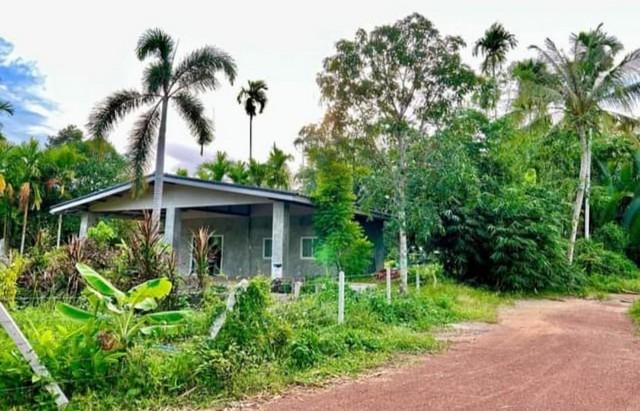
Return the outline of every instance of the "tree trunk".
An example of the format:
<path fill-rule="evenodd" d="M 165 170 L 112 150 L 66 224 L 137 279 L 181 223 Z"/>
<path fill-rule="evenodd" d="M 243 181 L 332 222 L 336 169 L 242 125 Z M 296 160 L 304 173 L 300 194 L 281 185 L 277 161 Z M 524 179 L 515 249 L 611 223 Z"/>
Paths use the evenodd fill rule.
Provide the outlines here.
<path fill-rule="evenodd" d="M 8 200 L 4 200 L 6 201 L 5 206 L 5 214 L 3 232 L 3 249 L 4 255 L 8 255 L 9 243 L 8 239 L 8 235 L 9 229 L 8 231 L 9 217 L 10 209 L 9 205 Z"/>
<path fill-rule="evenodd" d="M 400 165 L 399 170 L 400 180 L 398 186 L 398 204 L 399 208 L 398 212 L 399 232 L 399 257 L 401 281 L 400 291 L 403 293 L 408 293 L 408 275 L 407 236 L 406 229 L 407 225 L 406 208 L 406 176 L 407 172 L 406 167 L 406 158 L 405 160 L 406 150 L 404 136 L 400 136 Z"/>
<path fill-rule="evenodd" d="M 60 213 L 58 218 L 57 237 L 56 242 L 56 246 L 58 249 L 61 245 L 62 224 L 63 222 L 63 215 L 64 214 Z"/>
<path fill-rule="evenodd" d="M 23 221 L 22 234 L 21 239 L 20 254 L 24 254 L 26 235 L 28 216 L 28 202 L 26 208 L 25 206 Z"/>
<path fill-rule="evenodd" d="M 160 125 L 156 155 L 156 166 L 154 176 L 153 206 L 152 215 L 152 219 L 154 223 L 159 223 L 161 215 L 162 206 L 164 163 L 165 157 L 166 135 L 167 116 L 168 104 L 168 98 L 165 97 L 162 103 L 161 121 Z"/>
<path fill-rule="evenodd" d="M 252 124 L 253 116 L 250 116 L 250 139 L 249 156 L 249 160 L 251 163 L 252 157 Z"/>
<path fill-rule="evenodd" d="M 584 215 L 584 238 L 589 240 L 590 236 L 590 204 L 589 204 L 591 184 L 591 171 L 592 149 L 592 134 L 590 130 L 587 136 L 587 156 L 585 192 Z"/>
<path fill-rule="evenodd" d="M 579 182 L 575 200 L 572 221 L 571 235 L 569 240 L 568 257 L 569 262 L 572 263 L 574 256 L 575 246 L 580 219 L 580 216 L 584 202 L 584 197 L 586 185 L 587 177 L 588 147 L 585 131 L 583 126 L 578 126 L 578 133 L 580 138 L 581 148 L 581 161 L 579 177 Z"/>

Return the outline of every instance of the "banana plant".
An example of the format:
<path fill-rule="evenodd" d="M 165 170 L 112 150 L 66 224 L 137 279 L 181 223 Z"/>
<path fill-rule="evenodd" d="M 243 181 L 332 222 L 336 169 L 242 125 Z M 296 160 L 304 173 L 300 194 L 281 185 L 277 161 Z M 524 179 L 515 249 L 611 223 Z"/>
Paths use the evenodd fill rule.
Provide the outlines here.
<path fill-rule="evenodd" d="M 106 334 L 102 337 L 110 340 L 109 347 L 129 347 L 134 337 L 139 333 L 148 335 L 157 330 L 165 330 L 177 327 L 188 315 L 188 311 L 175 311 L 153 312 L 158 306 L 157 301 L 163 299 L 170 293 L 172 286 L 171 282 L 165 277 L 150 280 L 136 286 L 125 292 L 121 291 L 90 267 L 79 262 L 76 267 L 86 284 L 85 294 L 92 310 L 87 310 L 64 303 L 57 304 L 57 309 L 60 313 L 73 320 L 85 323 L 99 323 L 106 328 Z"/>

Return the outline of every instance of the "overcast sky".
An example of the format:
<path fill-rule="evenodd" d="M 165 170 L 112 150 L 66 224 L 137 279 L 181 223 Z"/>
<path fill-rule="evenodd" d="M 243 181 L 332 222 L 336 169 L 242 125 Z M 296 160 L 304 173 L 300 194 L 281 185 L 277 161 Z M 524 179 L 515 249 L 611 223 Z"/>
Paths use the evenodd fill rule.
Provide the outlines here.
<path fill-rule="evenodd" d="M 315 78 L 324 57 L 332 54 L 335 41 L 344 38 L 352 39 L 357 28 L 371 29 L 380 24 L 391 23 L 413 12 L 418 12 L 429 18 L 442 33 L 460 35 L 471 45 L 492 22 L 499 21 L 517 36 L 521 46 L 509 56 L 514 59 L 532 56 L 527 45 L 540 44 L 547 36 L 564 45 L 569 34 L 604 23 L 607 31 L 619 37 L 629 50 L 640 46 L 640 2 L 611 0 L 604 2 L 538 0 L 534 2 L 455 0 L 437 1 L 413 0 L 373 1 L 324 0 L 320 1 L 211 1 L 117 0 L 101 1 L 41 0 L 18 0 L 3 5 L 0 20 L 0 99 L 11 99 L 18 111 L 13 118 L 3 117 L 4 133 L 16 141 L 31 135 L 42 137 L 68 124 L 84 125 L 94 104 L 117 89 L 139 87 L 143 64 L 135 59 L 134 50 L 138 36 L 147 28 L 160 27 L 179 40 L 178 56 L 205 44 L 215 45 L 231 54 L 237 62 L 239 77 L 233 86 L 226 84 L 218 90 L 203 96 L 209 115 L 215 116 L 216 140 L 205 150 L 205 158 L 211 158 L 216 150 L 227 151 L 234 159 L 248 158 L 248 119 L 235 99 L 240 87 L 248 80 L 264 79 L 269 86 L 269 102 L 265 112 L 254 121 L 254 156 L 263 160 L 274 143 L 292 153 L 293 143 L 301 126 L 318 120 L 322 113 Z M 199 149 L 176 112 L 169 116 L 168 133 L 169 142 L 168 172 L 179 166 L 200 163 Z M 119 150 L 125 151 L 130 122 L 124 122 L 110 138 Z M 475 68 L 479 65 L 466 47 L 464 59 Z"/>

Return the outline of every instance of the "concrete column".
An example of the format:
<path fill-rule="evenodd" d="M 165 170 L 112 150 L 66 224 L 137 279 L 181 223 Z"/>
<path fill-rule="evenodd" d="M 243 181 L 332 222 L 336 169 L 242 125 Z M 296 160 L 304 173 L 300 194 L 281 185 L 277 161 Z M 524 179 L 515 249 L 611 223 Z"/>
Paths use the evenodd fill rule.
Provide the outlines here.
<path fill-rule="evenodd" d="M 96 224 L 96 214 L 86 211 L 88 212 L 82 212 L 81 217 L 79 233 L 79 238 L 86 238 L 88 229 Z"/>
<path fill-rule="evenodd" d="M 272 258 L 271 275 L 272 279 L 283 278 L 284 273 L 286 273 L 286 264 L 289 258 L 289 204 L 284 202 L 274 202 L 273 206 L 272 229 Z"/>
<path fill-rule="evenodd" d="M 181 209 L 177 208 L 167 208 L 165 216 L 164 233 L 164 240 L 167 244 L 171 245 L 176 252 L 177 253 L 180 241 L 181 233 L 181 224 L 182 220 L 181 215 Z"/>

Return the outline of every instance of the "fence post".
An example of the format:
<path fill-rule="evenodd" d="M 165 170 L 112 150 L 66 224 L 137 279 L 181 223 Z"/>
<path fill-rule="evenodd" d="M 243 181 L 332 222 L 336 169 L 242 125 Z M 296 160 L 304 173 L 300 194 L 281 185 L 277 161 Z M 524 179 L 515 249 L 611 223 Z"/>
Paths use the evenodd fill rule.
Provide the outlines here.
<path fill-rule="evenodd" d="M 36 375 L 43 378 L 49 378 L 50 375 L 47 369 L 40 363 L 36 353 L 2 303 L 0 301 L 0 324 L 6 331 L 22 355 L 29 364 Z M 54 380 L 45 387 L 50 394 L 54 397 L 56 405 L 60 408 L 64 408 L 69 402 L 67 398 L 57 383 Z"/>
<path fill-rule="evenodd" d="M 233 310 L 236 302 L 236 294 L 243 291 L 247 288 L 249 284 L 248 280 L 243 279 L 231 290 L 226 302 L 226 306 L 224 311 L 218 316 L 212 325 L 209 330 L 209 339 L 213 340 L 216 338 L 219 332 L 226 321 L 227 313 Z"/>
<path fill-rule="evenodd" d="M 391 268 L 387 266 L 386 271 L 386 292 L 387 302 L 391 304 Z"/>
<path fill-rule="evenodd" d="M 296 300 L 299 298 L 301 290 L 302 282 L 298 280 L 295 280 L 293 284 L 293 291 L 294 299 Z"/>
<path fill-rule="evenodd" d="M 339 284 L 338 303 L 338 323 L 343 325 L 344 321 L 344 316 L 345 282 L 345 275 L 343 271 L 339 271 Z"/>
<path fill-rule="evenodd" d="M 420 287 L 420 281 L 421 265 L 419 265 L 417 266 L 416 275 L 416 290 L 419 291 Z"/>

